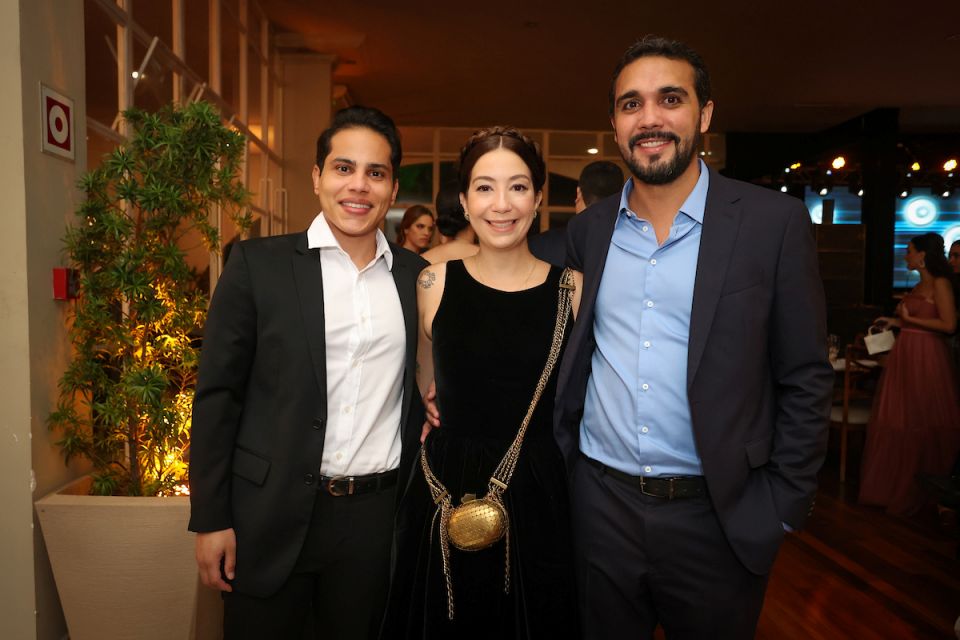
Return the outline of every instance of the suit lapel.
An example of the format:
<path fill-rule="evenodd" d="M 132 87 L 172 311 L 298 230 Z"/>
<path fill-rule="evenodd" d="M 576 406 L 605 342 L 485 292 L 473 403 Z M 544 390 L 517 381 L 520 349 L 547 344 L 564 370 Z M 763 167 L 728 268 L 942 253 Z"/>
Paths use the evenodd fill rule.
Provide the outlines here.
<path fill-rule="evenodd" d="M 739 196 L 728 187 L 728 180 L 711 170 L 695 279 L 690 325 L 687 383 L 688 388 L 692 385 L 703 354 L 738 233 L 740 222 Z"/>
<path fill-rule="evenodd" d="M 292 259 L 295 283 L 309 351 L 313 365 L 317 386 L 322 397 L 326 399 L 326 370 L 325 329 L 322 272 L 318 249 L 309 249 L 307 245 L 307 235 L 303 232 L 297 240 L 296 251 Z M 326 418 L 326 402 L 323 406 L 324 414 L 322 418 Z"/>
<path fill-rule="evenodd" d="M 393 266 L 391 272 L 397 289 L 401 305 L 406 334 L 406 354 L 403 389 L 404 389 L 401 413 L 401 424 L 405 426 L 411 403 L 411 396 L 415 388 L 415 370 L 417 335 L 417 309 L 415 283 L 415 274 L 411 274 L 411 267 L 402 260 L 399 255 L 399 249 L 394 245 L 390 245 L 394 255 Z"/>
<path fill-rule="evenodd" d="M 581 301 L 581 316 L 592 334 L 595 305 L 601 280 L 610 248 L 618 213 L 619 200 L 608 210 L 604 211 L 597 227 L 597 232 L 590 236 L 585 252 L 584 277 L 584 289 Z"/>

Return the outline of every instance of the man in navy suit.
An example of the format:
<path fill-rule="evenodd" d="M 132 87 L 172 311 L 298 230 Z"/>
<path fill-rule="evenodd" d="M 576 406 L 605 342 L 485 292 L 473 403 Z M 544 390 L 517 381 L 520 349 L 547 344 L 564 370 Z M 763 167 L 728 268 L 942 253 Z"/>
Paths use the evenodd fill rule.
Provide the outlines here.
<path fill-rule="evenodd" d="M 812 508 L 817 473 L 824 459 L 833 373 L 827 359 L 824 299 L 808 212 L 800 201 L 769 190 L 724 178 L 695 158 L 713 113 L 709 77 L 700 55 L 682 43 L 648 36 L 628 49 L 615 70 L 610 95 L 610 114 L 616 141 L 633 176 L 623 189 L 573 219 L 568 228 L 568 263 L 585 273 L 581 306 L 560 370 L 555 417 L 556 435 L 569 465 L 583 635 L 589 638 L 650 638 L 659 624 L 669 638 L 753 638 L 770 570 L 785 532 L 801 526 Z"/>

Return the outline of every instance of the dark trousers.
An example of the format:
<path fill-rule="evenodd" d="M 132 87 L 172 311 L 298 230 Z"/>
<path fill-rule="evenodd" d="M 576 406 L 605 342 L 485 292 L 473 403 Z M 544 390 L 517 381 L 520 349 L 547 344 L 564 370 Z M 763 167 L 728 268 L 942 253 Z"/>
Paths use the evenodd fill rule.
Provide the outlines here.
<path fill-rule="evenodd" d="M 385 608 L 389 582 L 390 558 L 396 504 L 395 487 L 376 493 L 335 497 L 324 491 L 318 492 L 307 536 L 292 575 L 276 594 L 267 598 L 259 598 L 234 592 L 224 594 L 224 640 L 300 640 L 304 638 L 331 640 L 373 640 L 377 637 Z"/>
<path fill-rule="evenodd" d="M 642 495 L 639 487 L 610 476 L 579 458 L 573 471 L 571 496 L 579 603 L 584 639 L 649 639 L 659 623 L 668 639 L 720 638 L 743 639 L 754 637 L 768 577 L 752 574 L 739 562 L 726 540 L 708 497 L 669 500 Z"/>

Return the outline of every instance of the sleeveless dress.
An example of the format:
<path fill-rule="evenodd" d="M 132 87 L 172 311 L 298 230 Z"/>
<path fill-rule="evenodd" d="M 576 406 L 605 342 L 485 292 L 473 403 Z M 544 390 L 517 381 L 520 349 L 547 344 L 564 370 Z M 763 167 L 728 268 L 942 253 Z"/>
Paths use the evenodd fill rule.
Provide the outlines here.
<path fill-rule="evenodd" d="M 510 592 L 505 594 L 505 539 L 474 553 L 449 549 L 455 608 L 454 620 L 448 620 L 447 595 L 435 507 L 418 463 L 400 506 L 397 525 L 398 552 L 389 606 L 381 638 L 454 639 L 558 639 L 579 637 L 564 461 L 553 437 L 552 420 L 557 371 L 556 365 L 531 420 L 514 475 L 503 498 L 510 518 Z M 461 261 L 449 261 L 444 290 L 432 327 L 436 387 L 442 426 L 430 433 L 425 445 L 431 469 L 459 504 L 463 494 L 485 495 L 490 476 L 515 437 L 545 365 L 555 325 L 561 268 L 552 267 L 544 283 L 520 292 L 504 292 L 484 286 L 469 275 Z"/>
<path fill-rule="evenodd" d="M 906 323 L 886 361 L 867 428 L 861 482 L 860 503 L 885 507 L 887 512 L 896 515 L 908 516 L 918 512 L 927 500 L 915 476 L 918 472 L 943 476 L 948 475 L 960 450 L 960 400 L 955 369 L 946 339 L 943 334 Z M 903 298 L 912 317 L 938 318 L 936 304 L 912 291 Z"/>

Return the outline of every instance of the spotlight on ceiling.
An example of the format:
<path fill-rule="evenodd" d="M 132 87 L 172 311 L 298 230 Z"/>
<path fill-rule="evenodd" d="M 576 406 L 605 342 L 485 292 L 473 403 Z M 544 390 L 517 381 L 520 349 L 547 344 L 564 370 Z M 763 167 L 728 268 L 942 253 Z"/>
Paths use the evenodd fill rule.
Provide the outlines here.
<path fill-rule="evenodd" d="M 903 186 L 899 194 L 899 198 L 904 199 L 908 197 L 912 192 L 912 188 L 909 186 Z"/>
<path fill-rule="evenodd" d="M 831 164 L 832 168 L 836 170 L 842 169 L 846 164 L 846 159 L 841 155 L 834 158 Z"/>
<path fill-rule="evenodd" d="M 799 169 L 801 167 L 801 163 L 799 162 L 797 162 L 790 165 L 790 169 L 795 170 Z"/>
<path fill-rule="evenodd" d="M 910 166 L 911 170 L 914 171 L 918 171 L 922 168 L 921 167 L 920 163 L 915 161 Z"/>
<path fill-rule="evenodd" d="M 587 153 L 591 155 L 595 155 L 599 153 L 599 149 L 594 147 L 591 147 L 586 150 Z"/>
<path fill-rule="evenodd" d="M 863 188 L 860 188 L 857 192 L 857 196 L 859 197 L 863 197 L 864 193 L 864 192 Z"/>
<path fill-rule="evenodd" d="M 943 168 L 945 171 L 950 172 L 957 168 L 958 164 L 957 160 L 951 158 L 944 163 Z"/>
<path fill-rule="evenodd" d="M 783 193 L 787 193 L 789 189 L 787 185 L 783 185 L 780 187 L 780 191 Z"/>

